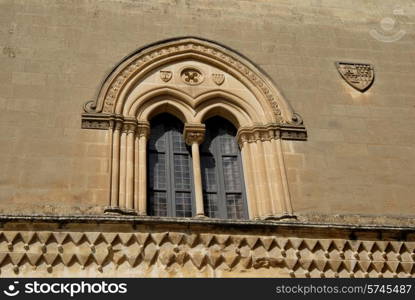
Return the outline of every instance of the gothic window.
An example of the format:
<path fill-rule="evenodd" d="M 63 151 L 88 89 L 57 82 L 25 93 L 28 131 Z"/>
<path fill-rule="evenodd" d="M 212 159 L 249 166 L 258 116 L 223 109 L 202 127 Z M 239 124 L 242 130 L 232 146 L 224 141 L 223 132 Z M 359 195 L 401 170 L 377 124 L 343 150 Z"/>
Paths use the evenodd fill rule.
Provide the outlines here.
<path fill-rule="evenodd" d="M 201 163 L 204 206 L 205 214 L 209 217 L 213 218 L 232 219 L 240 219 L 247 218 L 246 196 L 244 190 L 244 182 L 238 145 L 235 138 L 236 130 L 231 123 L 219 117 L 210 118 L 206 123 L 206 137 L 204 142 L 201 146 Z"/>
<path fill-rule="evenodd" d="M 187 217 L 191 217 L 193 213 L 192 194 L 192 188 L 193 184 L 191 170 L 191 161 L 188 148 L 184 142 L 183 133 L 183 125 L 179 120 L 172 116 L 167 114 L 162 114 L 155 118 L 151 122 L 151 128 L 148 146 L 148 171 L 149 175 L 148 186 L 148 209 L 149 215 L 158 216 Z"/>
<path fill-rule="evenodd" d="M 293 213 L 283 150 L 283 140 L 307 140 L 307 133 L 300 116 L 294 112 L 288 102 L 273 84 L 271 78 L 251 62 L 234 51 L 217 43 L 198 38 L 185 37 L 176 39 L 161 41 L 138 50 L 121 61 L 106 78 L 95 100 L 85 103 L 82 118 L 82 128 L 107 130 L 108 171 L 107 186 L 108 204 L 103 211 L 109 213 L 180 217 L 207 217 L 227 219 L 267 219 L 291 217 Z M 102 157 L 101 147 L 95 147 Z M 102 193 L 101 186 L 96 191 Z"/>

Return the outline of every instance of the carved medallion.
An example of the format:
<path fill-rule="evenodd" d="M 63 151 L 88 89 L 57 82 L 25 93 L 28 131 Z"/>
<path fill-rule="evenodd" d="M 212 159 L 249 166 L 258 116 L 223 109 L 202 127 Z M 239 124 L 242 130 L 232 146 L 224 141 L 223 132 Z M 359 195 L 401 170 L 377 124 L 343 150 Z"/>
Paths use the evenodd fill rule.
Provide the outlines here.
<path fill-rule="evenodd" d="M 172 72 L 170 71 L 160 71 L 160 78 L 165 82 L 167 82 L 171 80 L 172 76 Z"/>
<path fill-rule="evenodd" d="M 201 71 L 193 67 L 186 67 L 186 68 L 182 70 L 180 75 L 181 75 L 182 80 L 187 84 L 192 85 L 198 85 L 203 82 L 204 78 L 204 77 Z"/>
<path fill-rule="evenodd" d="M 374 80 L 374 69 L 372 65 L 368 64 L 357 63 L 353 63 L 337 62 L 336 65 L 339 72 L 345 81 L 354 88 L 362 92 L 366 91 L 370 87 Z"/>
<path fill-rule="evenodd" d="M 212 80 L 218 85 L 222 85 L 225 79 L 225 78 L 224 74 L 212 74 Z"/>

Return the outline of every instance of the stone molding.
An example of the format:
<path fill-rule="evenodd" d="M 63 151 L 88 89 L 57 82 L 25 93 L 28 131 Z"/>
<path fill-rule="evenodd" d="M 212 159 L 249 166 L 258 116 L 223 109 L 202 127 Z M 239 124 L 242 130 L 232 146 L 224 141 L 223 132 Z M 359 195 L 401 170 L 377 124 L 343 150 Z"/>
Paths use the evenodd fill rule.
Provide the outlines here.
<path fill-rule="evenodd" d="M 29 223 L 22 217 L 2 218 L 2 227 L 0 231 L 0 271 L 2 276 L 35 276 L 39 277 L 62 276 L 120 276 L 149 277 L 153 276 L 168 277 L 176 276 L 195 277 L 231 276 L 253 277 L 257 276 L 276 277 L 415 277 L 415 239 L 414 228 L 401 228 L 389 229 L 378 226 L 377 230 L 350 226 L 339 228 L 327 225 L 318 227 L 301 224 L 253 222 L 212 222 L 208 226 L 200 225 L 209 222 L 205 220 L 174 220 L 166 221 L 137 217 L 124 217 L 125 222 L 118 221 L 117 218 L 80 217 L 76 218 L 52 217 L 48 220 L 36 217 Z"/>
<path fill-rule="evenodd" d="M 269 141 L 273 139 L 307 140 L 307 132 L 302 128 L 292 126 L 288 132 L 285 128 L 275 124 L 270 124 L 268 125 L 262 125 L 250 127 L 243 127 L 238 130 L 237 138 L 239 146 L 241 147 L 243 143 L 247 142 L 250 143 L 258 141 Z"/>
<path fill-rule="evenodd" d="M 278 124 L 270 124 L 266 125 L 257 126 L 252 128 L 254 130 L 266 130 L 270 127 L 279 131 L 279 138 L 286 140 L 307 140 L 307 132 L 304 126 L 300 125 Z M 82 129 L 94 129 L 105 130 L 110 128 L 110 122 L 118 117 L 122 119 L 124 118 L 116 115 L 106 114 L 96 114 L 88 113 L 82 115 Z"/>

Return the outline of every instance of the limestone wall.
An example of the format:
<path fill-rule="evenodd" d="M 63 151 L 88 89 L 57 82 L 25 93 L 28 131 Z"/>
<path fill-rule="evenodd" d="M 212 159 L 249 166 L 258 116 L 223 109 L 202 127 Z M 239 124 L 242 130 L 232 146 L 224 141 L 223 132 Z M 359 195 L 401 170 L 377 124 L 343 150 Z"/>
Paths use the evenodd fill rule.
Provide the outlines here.
<path fill-rule="evenodd" d="M 104 131 L 81 130 L 82 104 L 94 98 L 107 73 L 127 54 L 149 43 L 172 37 L 193 35 L 217 41 L 242 53 L 267 72 L 297 112 L 301 114 L 308 131 L 308 141 L 284 142 L 285 160 L 288 170 L 288 179 L 295 213 L 306 218 L 319 219 L 318 215 L 349 214 L 413 216 L 415 212 L 413 197 L 415 190 L 415 141 L 414 96 L 415 62 L 413 54 L 415 9 L 411 0 L 385 1 L 298 0 L 252 1 L 135 1 L 131 0 L 115 1 L 0 0 L 0 167 L 0 214 L 30 213 L 83 214 L 100 213 L 107 202 L 107 150 Z M 335 66 L 335 61 L 368 62 L 375 66 L 375 82 L 367 92 L 361 93 L 350 87 L 339 75 Z M 405 34 L 395 42 L 385 42 L 374 38 L 369 31 L 388 25 L 388 16 L 397 22 L 387 38 L 401 30 Z"/>

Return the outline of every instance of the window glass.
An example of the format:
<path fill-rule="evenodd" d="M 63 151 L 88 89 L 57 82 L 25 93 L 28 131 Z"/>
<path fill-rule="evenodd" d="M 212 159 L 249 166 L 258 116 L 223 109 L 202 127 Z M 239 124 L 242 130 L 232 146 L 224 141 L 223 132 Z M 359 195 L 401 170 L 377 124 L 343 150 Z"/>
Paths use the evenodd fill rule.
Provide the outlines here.
<path fill-rule="evenodd" d="M 210 119 L 206 123 L 206 135 L 204 143 L 201 146 L 201 166 L 205 214 L 209 217 L 213 218 L 236 219 L 240 219 L 247 218 L 246 200 L 243 182 L 242 167 L 240 157 L 239 149 L 235 138 L 236 130 L 232 124 L 221 118 L 215 117 Z"/>
<path fill-rule="evenodd" d="M 179 120 L 172 116 L 167 114 L 163 114 L 158 116 L 151 121 L 151 127 L 150 136 L 148 144 L 148 205 L 149 215 L 158 216 L 191 217 L 193 213 L 192 189 L 193 185 L 191 170 L 191 160 L 189 150 L 184 141 L 182 133 L 183 131 L 183 125 Z"/>

